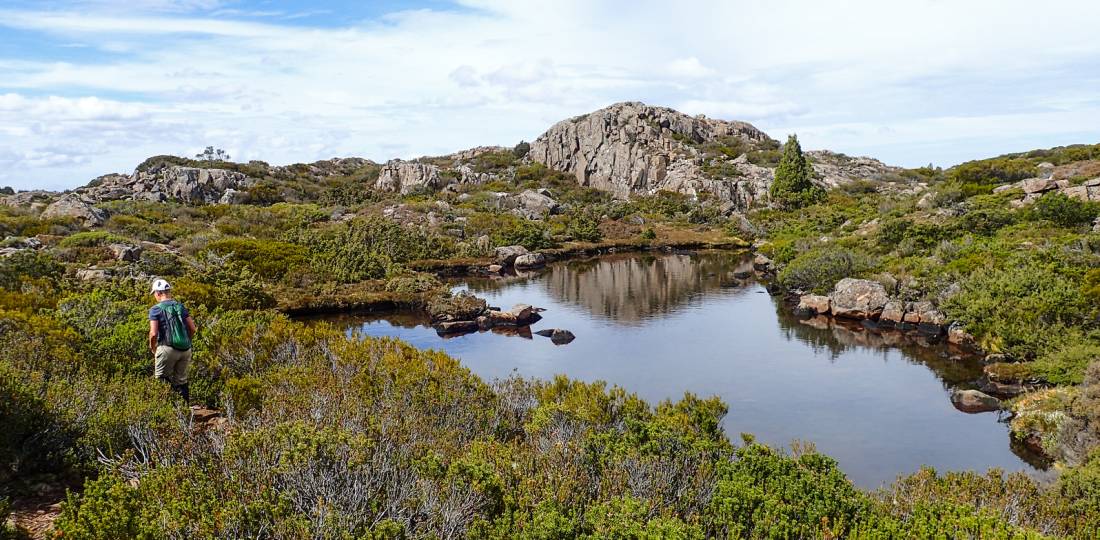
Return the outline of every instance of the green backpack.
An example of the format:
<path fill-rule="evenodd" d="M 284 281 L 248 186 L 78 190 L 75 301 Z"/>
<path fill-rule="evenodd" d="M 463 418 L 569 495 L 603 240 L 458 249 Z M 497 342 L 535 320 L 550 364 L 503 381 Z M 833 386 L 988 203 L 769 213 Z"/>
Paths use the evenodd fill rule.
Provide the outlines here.
<path fill-rule="evenodd" d="M 166 301 L 161 304 L 161 308 L 165 315 L 167 322 L 167 343 L 174 349 L 182 351 L 190 350 L 192 345 L 187 326 L 184 319 L 183 310 L 183 305 L 176 301 Z"/>

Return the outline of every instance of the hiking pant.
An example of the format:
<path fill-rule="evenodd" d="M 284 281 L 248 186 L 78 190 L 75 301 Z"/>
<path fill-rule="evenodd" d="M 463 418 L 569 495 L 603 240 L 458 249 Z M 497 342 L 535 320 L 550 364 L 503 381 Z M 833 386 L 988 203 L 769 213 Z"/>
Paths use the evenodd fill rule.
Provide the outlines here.
<path fill-rule="evenodd" d="M 160 345 L 156 348 L 155 357 L 155 371 L 154 376 L 159 379 L 163 378 L 174 387 L 187 384 L 187 374 L 192 355 L 192 350 L 180 351 L 166 345 Z"/>

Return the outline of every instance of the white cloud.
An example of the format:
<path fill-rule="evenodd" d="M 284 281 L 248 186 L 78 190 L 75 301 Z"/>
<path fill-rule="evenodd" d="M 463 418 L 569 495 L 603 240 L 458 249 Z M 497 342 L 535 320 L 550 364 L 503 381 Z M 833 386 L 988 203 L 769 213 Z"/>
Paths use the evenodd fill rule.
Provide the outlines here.
<path fill-rule="evenodd" d="M 146 0 L 125 11 L 123 2 L 95 9 L 63 11 L 2 11 L 0 26 L 37 33 L 58 44 L 80 43 L 103 53 L 94 60 L 64 61 L 0 57 L 0 145 L 21 156 L 47 148 L 71 148 L 87 162 L 18 160 L 19 170 L 4 172 L 24 185 L 73 186 L 105 172 L 128 169 L 152 153 L 182 153 L 211 144 L 230 149 L 235 158 L 287 163 L 349 154 L 381 159 L 441 153 L 481 144 L 508 144 L 534 137 L 555 121 L 619 101 L 640 100 L 718 117 L 749 120 L 778 137 L 797 130 L 810 145 L 852 153 L 881 150 L 892 161 L 911 165 L 988 152 L 1061 144 L 1067 136 L 1100 139 L 1100 124 L 1087 125 L 1073 114 L 1099 108 L 1094 88 L 1100 87 L 1100 41 L 1093 39 L 1100 3 L 1078 1 L 1057 10 L 1037 10 L 1028 2 L 983 0 L 960 3 L 932 0 L 897 3 L 860 0 L 843 4 L 784 1 L 689 2 L 670 10 L 666 2 L 639 1 L 626 8 L 617 2 L 465 0 L 463 10 L 407 10 L 353 26 L 321 28 L 235 20 L 217 1 L 193 0 L 177 13 L 165 13 L 174 3 Z"/>
<path fill-rule="evenodd" d="M 670 75 L 679 77 L 694 78 L 713 76 L 717 73 L 716 70 L 703 65 L 695 56 L 676 59 L 668 64 L 668 70 Z"/>

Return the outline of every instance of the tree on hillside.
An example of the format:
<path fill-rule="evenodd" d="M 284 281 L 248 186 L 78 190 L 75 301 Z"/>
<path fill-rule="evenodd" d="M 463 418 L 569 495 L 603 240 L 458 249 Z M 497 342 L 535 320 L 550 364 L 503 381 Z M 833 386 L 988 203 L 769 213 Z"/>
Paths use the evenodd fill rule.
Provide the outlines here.
<path fill-rule="evenodd" d="M 823 190 L 812 183 L 813 170 L 803 154 L 796 135 L 790 135 L 784 147 L 781 158 L 775 173 L 775 178 L 770 190 L 771 199 L 777 205 L 784 208 L 798 208 L 814 202 L 823 195 Z"/>
<path fill-rule="evenodd" d="M 207 146 L 203 152 L 195 155 L 196 159 L 207 161 L 229 161 L 232 157 L 222 149 L 211 146 Z"/>

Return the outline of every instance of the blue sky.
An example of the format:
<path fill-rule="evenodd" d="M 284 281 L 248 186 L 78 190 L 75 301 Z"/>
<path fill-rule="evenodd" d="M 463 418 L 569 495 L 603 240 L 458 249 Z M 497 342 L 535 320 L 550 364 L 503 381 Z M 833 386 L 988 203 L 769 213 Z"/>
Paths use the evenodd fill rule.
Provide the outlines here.
<path fill-rule="evenodd" d="M 599 2 L 566 0 L 535 2 L 493 0 L 344 2 L 197 0 L 0 0 L 0 184 L 22 188 L 70 189 L 108 172 L 128 172 L 146 157 L 157 154 L 191 155 L 209 144 L 224 148 L 237 160 L 259 159 L 277 164 L 353 155 L 379 160 L 446 153 L 473 146 L 531 140 L 556 121 L 619 101 L 636 100 L 714 117 L 750 121 L 777 138 L 797 132 L 806 148 L 825 148 L 908 166 L 932 163 L 942 166 L 1011 151 L 1100 140 L 1100 41 L 1093 36 L 1100 21 L 1100 2 L 1053 0 L 1039 4 L 1014 0 L 819 1 L 769 0 Z"/>

